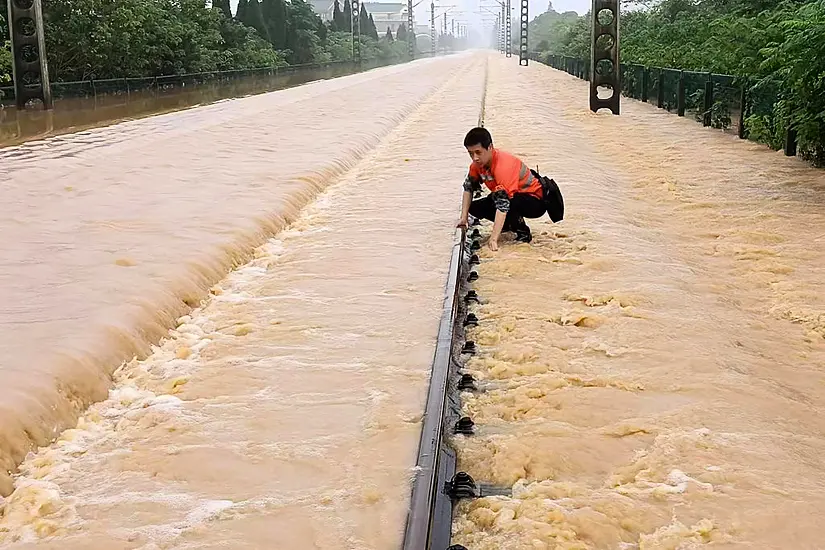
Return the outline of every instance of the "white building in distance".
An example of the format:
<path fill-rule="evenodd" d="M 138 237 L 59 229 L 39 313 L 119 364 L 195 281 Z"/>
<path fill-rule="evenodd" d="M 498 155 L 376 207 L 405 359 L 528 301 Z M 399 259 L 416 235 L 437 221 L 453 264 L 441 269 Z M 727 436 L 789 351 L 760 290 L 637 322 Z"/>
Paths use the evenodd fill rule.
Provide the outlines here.
<path fill-rule="evenodd" d="M 388 28 L 396 35 L 399 25 L 407 23 L 407 3 L 364 2 L 363 4 L 367 12 L 372 15 L 379 36 L 385 35 Z M 333 20 L 334 6 L 334 0 L 310 0 L 310 4 L 323 21 L 326 22 Z M 343 0 L 339 0 L 339 5 L 343 11 Z"/>

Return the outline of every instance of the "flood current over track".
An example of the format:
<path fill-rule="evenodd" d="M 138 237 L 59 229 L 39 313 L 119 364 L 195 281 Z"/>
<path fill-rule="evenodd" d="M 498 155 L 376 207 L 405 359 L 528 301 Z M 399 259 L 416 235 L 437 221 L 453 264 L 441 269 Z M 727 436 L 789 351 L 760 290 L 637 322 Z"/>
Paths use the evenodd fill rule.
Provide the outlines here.
<path fill-rule="evenodd" d="M 587 111 L 587 84 L 534 62 L 525 68 L 497 54 L 473 53 L 400 66 L 1 151 L 3 189 L 12 213 L 4 221 L 2 366 L 0 370 L 0 460 L 19 473 L 4 484 L 0 542 L 10 548 L 108 549 L 259 548 L 398 549 L 416 517 L 425 520 L 425 538 L 451 521 L 451 543 L 473 550 L 760 548 L 821 548 L 825 438 L 825 302 L 822 243 L 825 233 L 825 175 L 799 162 L 639 103 L 624 101 L 621 117 Z M 494 142 L 556 179 L 565 195 L 566 217 L 562 224 L 528 220 L 535 238 L 530 245 L 505 241 L 497 254 L 483 248 L 489 224 L 479 226 L 481 249 L 459 251 L 454 228 L 466 160 L 460 137 L 478 121 L 481 99 Z M 432 448 L 473 478 L 483 492 L 445 505 L 443 479 L 413 465 L 433 464 Z M 437 341 L 448 359 L 439 393 L 429 383 Z M 428 392 L 443 399 L 432 418 Z M 458 416 L 473 420 L 456 433 Z"/>
<path fill-rule="evenodd" d="M 123 548 L 244 548 L 384 548 L 400 544 L 453 237 L 457 199 L 466 162 L 460 136 L 477 122 L 486 54 L 464 54 L 408 64 L 1 151 L 5 200 L 11 209 L 2 269 L 4 287 L 0 457 L 11 470 L 33 442 L 42 448 L 22 461 L 13 487 L 5 485 L 0 540 L 12 547 Z M 152 347 L 170 326 L 174 330 L 158 347 Z"/>
<path fill-rule="evenodd" d="M 474 289 L 481 303 L 469 303 L 479 322 L 466 331 L 477 351 L 463 367 L 474 378 L 476 390 L 461 393 L 462 413 L 474 421 L 473 435 L 455 435 L 459 469 L 481 482 L 509 490 L 507 495 L 460 501 L 452 542 L 472 550 L 629 549 L 679 550 L 701 548 L 813 549 L 822 547 L 821 509 L 825 503 L 825 252 L 825 173 L 806 164 L 641 103 L 625 99 L 621 116 L 587 111 L 587 83 L 537 63 L 521 69 L 498 57 L 490 61 L 485 123 L 497 143 L 556 180 L 565 194 L 566 218 L 561 224 L 529 220 L 535 240 L 529 245 L 509 242 L 495 255 L 482 246 Z M 483 246 L 489 226 L 481 228 Z"/>

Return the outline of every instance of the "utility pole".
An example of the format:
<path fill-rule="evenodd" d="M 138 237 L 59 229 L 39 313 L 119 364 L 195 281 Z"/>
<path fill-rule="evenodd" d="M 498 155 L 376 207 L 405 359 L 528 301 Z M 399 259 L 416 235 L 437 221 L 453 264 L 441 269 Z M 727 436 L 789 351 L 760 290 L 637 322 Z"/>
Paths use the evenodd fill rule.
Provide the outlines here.
<path fill-rule="evenodd" d="M 505 53 L 506 27 L 506 22 L 505 3 L 501 1 L 501 21 L 502 23 L 500 31 L 500 51 L 502 54 Z"/>
<path fill-rule="evenodd" d="M 511 0 L 506 0 L 506 18 L 505 31 L 506 53 L 506 57 L 512 57 L 512 45 L 511 22 Z"/>
<path fill-rule="evenodd" d="M 520 44 L 519 61 L 520 65 L 527 66 L 529 61 L 528 40 L 528 26 L 529 20 L 528 16 L 529 0 L 521 0 L 520 29 Z"/>
<path fill-rule="evenodd" d="M 42 102 L 44 110 L 51 110 L 53 106 L 47 61 L 41 0 L 8 0 L 7 5 L 10 40 L 11 38 L 12 67 L 17 109 L 24 110 L 28 101 L 37 100 Z"/>
<path fill-rule="evenodd" d="M 352 50 L 353 60 L 356 65 L 360 65 L 361 61 L 360 44 L 360 0 L 351 0 L 351 12 L 352 22 L 351 26 L 352 30 Z"/>
<path fill-rule="evenodd" d="M 597 112 L 603 108 L 609 109 L 614 115 L 620 115 L 620 98 L 621 84 L 619 38 L 620 4 L 619 0 L 592 0 L 591 19 L 591 45 L 590 82 L 590 107 L 593 112 Z M 598 98 L 598 88 L 603 86 L 609 87 L 612 93 L 609 98 Z"/>
<path fill-rule="evenodd" d="M 413 5 L 412 0 L 407 0 L 408 17 L 407 20 L 408 29 L 407 30 L 408 52 L 410 59 L 415 59 L 416 44 L 414 24 L 413 13 Z"/>
<path fill-rule="evenodd" d="M 432 57 L 436 57 L 436 40 L 435 17 L 435 5 L 433 0 L 431 3 L 431 30 L 430 28 L 431 36 L 431 53 Z"/>

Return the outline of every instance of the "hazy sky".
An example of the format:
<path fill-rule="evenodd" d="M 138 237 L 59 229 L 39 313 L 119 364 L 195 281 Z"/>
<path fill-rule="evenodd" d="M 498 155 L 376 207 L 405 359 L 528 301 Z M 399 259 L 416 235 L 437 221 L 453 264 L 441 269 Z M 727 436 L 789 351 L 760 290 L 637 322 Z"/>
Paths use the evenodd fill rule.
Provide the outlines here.
<path fill-rule="evenodd" d="M 484 13 L 486 17 L 494 17 L 479 6 L 487 6 L 495 11 L 496 0 L 435 0 L 437 15 L 447 10 L 448 24 L 451 18 L 464 21 L 471 26 L 480 26 L 482 17 L 479 12 Z M 573 11 L 583 15 L 588 11 L 592 0 L 552 0 L 554 10 L 558 12 Z M 421 0 L 414 10 L 417 24 L 429 24 L 430 18 L 430 6 L 431 0 Z M 548 6 L 548 0 L 529 0 L 529 16 L 531 20 L 538 15 L 546 11 Z M 519 16 L 520 0 L 511 0 L 512 14 L 512 31 L 515 35 L 518 31 L 517 21 Z M 237 6 L 238 0 L 230 0 L 234 12 Z M 414 5 L 420 0 L 413 0 Z"/>
<path fill-rule="evenodd" d="M 448 10 L 448 24 L 451 17 L 468 22 L 470 26 L 481 26 L 482 12 L 485 18 L 492 20 L 495 16 L 490 14 L 488 10 L 496 11 L 497 0 L 435 0 L 436 8 L 436 14 Z M 574 11 L 582 15 L 586 14 L 590 7 L 592 0 L 552 0 L 554 10 L 558 12 Z M 430 0 L 423 0 L 415 9 L 415 16 L 417 24 L 428 24 L 430 19 Z M 529 0 L 529 16 L 531 20 L 548 9 L 548 0 Z M 520 14 L 520 0 L 511 0 L 512 31 L 514 35 L 518 33 L 518 18 Z M 450 9 L 446 6 L 456 6 Z M 486 5 L 487 9 L 479 7 Z M 419 0 L 413 0 L 415 4 Z M 443 9 L 438 6 L 445 6 Z"/>
<path fill-rule="evenodd" d="M 589 9 L 591 4 L 590 0 L 555 0 L 553 4 L 555 11 L 561 12 L 570 11 L 575 11 L 582 15 L 584 15 Z M 534 7 L 532 1 L 530 7 Z M 546 9 L 546 4 L 543 8 Z"/>
<path fill-rule="evenodd" d="M 447 9 L 448 25 L 450 19 L 463 20 L 471 26 L 481 26 L 482 13 L 489 22 L 495 17 L 489 10 L 496 11 L 497 0 L 435 0 L 436 14 L 443 13 Z M 552 0 L 554 10 L 558 12 L 574 11 L 582 15 L 586 14 L 591 4 L 591 0 Z M 430 0 L 421 0 L 420 4 L 415 8 L 415 16 L 417 24 L 428 24 L 430 19 Z M 529 0 L 529 16 L 531 20 L 548 9 L 548 0 Z M 512 31 L 514 35 L 518 32 L 518 19 L 520 12 L 520 0 L 511 0 Z M 420 0 L 412 0 L 416 3 Z M 486 5 L 486 9 L 481 7 Z"/>
<path fill-rule="evenodd" d="M 436 14 L 443 12 L 445 8 L 439 9 L 438 5 L 447 6 L 456 6 L 448 10 L 448 22 L 452 15 L 457 19 L 462 19 L 470 22 L 470 26 L 477 26 L 481 24 L 482 12 L 489 21 L 495 17 L 488 10 L 496 11 L 497 0 L 436 0 Z M 574 11 L 582 15 L 586 14 L 591 4 L 591 0 L 552 0 L 554 10 L 558 12 Z M 430 0 L 424 0 L 415 9 L 416 22 L 429 23 L 430 15 Z M 548 7 L 548 0 L 529 0 L 529 19 L 533 19 L 538 15 L 545 12 Z M 515 36 L 518 32 L 518 18 L 520 14 L 520 0 L 511 0 L 512 31 Z M 479 8 L 486 5 L 487 9 Z M 455 12 L 460 9 L 460 13 Z"/>

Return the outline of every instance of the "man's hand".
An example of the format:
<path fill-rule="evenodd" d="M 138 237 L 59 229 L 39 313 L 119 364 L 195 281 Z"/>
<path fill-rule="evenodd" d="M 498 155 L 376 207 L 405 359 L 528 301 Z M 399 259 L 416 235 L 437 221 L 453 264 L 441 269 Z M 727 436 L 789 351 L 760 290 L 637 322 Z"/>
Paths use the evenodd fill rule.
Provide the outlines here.
<path fill-rule="evenodd" d="M 456 225 L 457 228 L 466 229 L 468 228 L 468 218 L 466 217 L 462 217 L 458 222 Z"/>
<path fill-rule="evenodd" d="M 493 227 L 488 242 L 488 247 L 494 252 L 498 250 L 498 242 L 506 217 L 506 213 L 501 211 L 497 210 L 495 216 Z"/>

